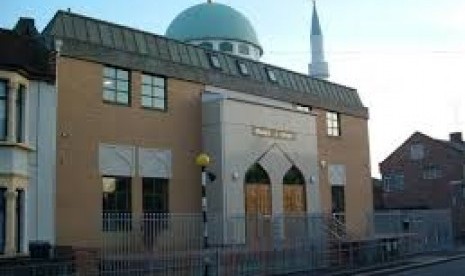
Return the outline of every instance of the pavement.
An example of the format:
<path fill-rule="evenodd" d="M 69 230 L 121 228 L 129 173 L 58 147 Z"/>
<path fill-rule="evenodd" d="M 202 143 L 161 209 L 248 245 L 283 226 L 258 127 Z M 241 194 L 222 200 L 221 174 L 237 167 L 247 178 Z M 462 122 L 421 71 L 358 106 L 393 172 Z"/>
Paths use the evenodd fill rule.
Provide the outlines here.
<path fill-rule="evenodd" d="M 425 255 L 418 256 L 396 262 L 388 263 L 382 265 L 360 269 L 354 270 L 348 270 L 331 274 L 331 276 L 354 275 L 364 276 L 399 275 L 397 276 L 406 275 L 438 275 L 436 274 L 425 274 L 418 272 L 422 270 L 426 272 L 428 271 L 427 267 L 436 266 L 446 263 L 454 262 L 451 267 L 460 266 L 463 273 L 458 275 L 465 275 L 464 267 L 462 262 L 465 262 L 465 247 L 459 247 L 452 251 L 441 252 Z M 456 274 L 448 274 L 448 276 L 452 276 Z M 440 267 L 439 271 L 445 269 Z"/>

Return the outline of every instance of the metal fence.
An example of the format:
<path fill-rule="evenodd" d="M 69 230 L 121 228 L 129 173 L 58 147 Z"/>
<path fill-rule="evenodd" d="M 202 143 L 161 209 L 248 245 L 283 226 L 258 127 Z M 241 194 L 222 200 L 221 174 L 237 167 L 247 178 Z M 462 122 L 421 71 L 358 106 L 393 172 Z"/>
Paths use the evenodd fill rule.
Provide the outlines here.
<path fill-rule="evenodd" d="M 50 264 L 56 268 L 52 273 L 28 273 L 39 269 L 36 265 L 22 266 L 23 274 L 13 273 L 21 268 L 0 268 L 0 275 L 256 275 L 283 274 L 295 272 L 324 272 L 376 264 L 402 259 L 408 256 L 424 252 L 449 249 L 452 245 L 452 229 L 449 210 L 437 211 L 394 211 L 371 214 L 360 227 L 368 229 L 365 236 L 354 238 L 345 228 L 345 224 L 331 215 L 229 216 L 231 217 L 209 216 L 208 228 L 210 240 L 208 249 L 203 247 L 203 223 L 201 214 L 144 214 L 139 216 L 127 214 L 104 214 L 102 218 L 102 234 L 99 241 L 82 243 L 81 247 L 74 247 L 75 254 L 72 262 L 64 262 L 62 266 Z"/>

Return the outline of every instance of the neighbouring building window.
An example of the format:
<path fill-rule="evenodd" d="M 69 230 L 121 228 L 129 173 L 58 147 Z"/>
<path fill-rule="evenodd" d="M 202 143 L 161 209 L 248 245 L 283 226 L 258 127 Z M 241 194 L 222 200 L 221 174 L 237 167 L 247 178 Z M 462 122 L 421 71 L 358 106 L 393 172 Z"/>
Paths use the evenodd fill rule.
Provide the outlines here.
<path fill-rule="evenodd" d="M 103 90 L 103 100 L 106 102 L 119 104 L 124 105 L 129 105 L 130 101 L 130 82 L 129 71 L 112 67 L 106 66 L 104 67 Z"/>
<path fill-rule="evenodd" d="M 303 112 L 304 112 L 308 113 L 312 111 L 312 107 L 298 104 L 295 104 L 296 111 L 297 110 Z"/>
<path fill-rule="evenodd" d="M 169 180 L 162 178 L 143 178 L 143 213 L 169 213 Z"/>
<path fill-rule="evenodd" d="M 332 206 L 332 213 L 344 213 L 345 211 L 345 186 L 331 186 Z"/>
<path fill-rule="evenodd" d="M 238 61 L 237 62 L 237 63 L 239 70 L 242 75 L 247 76 L 250 74 L 247 66 L 244 62 Z"/>
<path fill-rule="evenodd" d="M 221 64 L 217 55 L 210 54 L 212 55 L 209 55 L 210 64 L 215 68 L 217 69 L 221 69 Z"/>
<path fill-rule="evenodd" d="M 7 95 L 7 82 L 5 81 L 0 80 L 0 140 L 6 140 L 7 132 L 7 100 L 8 102 Z"/>
<path fill-rule="evenodd" d="M 24 115 L 25 93 L 25 86 L 21 85 L 20 84 L 16 100 L 16 137 L 17 141 L 16 142 L 20 143 L 25 142 L 24 131 L 23 129 L 25 121 Z"/>
<path fill-rule="evenodd" d="M 442 177 L 442 170 L 439 166 L 433 165 L 428 165 L 430 166 L 425 166 L 423 169 L 423 179 L 429 180 L 430 179 L 438 179 Z"/>
<path fill-rule="evenodd" d="M 402 173 L 391 173 L 389 174 L 383 175 L 383 187 L 385 192 L 389 192 L 402 191 L 405 189 L 404 176 Z"/>
<path fill-rule="evenodd" d="M 199 45 L 199 46 L 204 48 L 206 49 L 213 50 L 213 44 L 209 42 L 204 42 Z"/>
<path fill-rule="evenodd" d="M 330 136 L 341 136 L 341 129 L 340 114 L 335 112 L 328 111 L 326 114 L 327 128 L 327 134 Z"/>
<path fill-rule="evenodd" d="M 131 215 L 132 211 L 131 202 L 131 177 L 109 176 L 104 176 L 102 179 L 102 184 L 103 196 L 102 200 L 103 222 L 103 231 L 125 231 L 130 230 L 131 224 Z"/>
<path fill-rule="evenodd" d="M 233 52 L 233 44 L 229 42 L 222 42 L 219 46 L 220 50 L 226 52 Z"/>
<path fill-rule="evenodd" d="M 413 160 L 419 160 L 423 159 L 425 155 L 424 150 L 424 145 L 422 144 L 412 144 L 410 147 L 410 159 Z"/>
<path fill-rule="evenodd" d="M 162 77 L 154 76 L 143 74 L 142 77 L 142 88 L 141 105 L 146 108 L 149 108 L 162 110 L 166 110 L 167 106 L 166 79 Z"/>
<path fill-rule="evenodd" d="M 250 53 L 249 46 L 245 44 L 239 44 L 238 48 L 238 52 L 241 54 L 245 55 L 249 55 Z"/>

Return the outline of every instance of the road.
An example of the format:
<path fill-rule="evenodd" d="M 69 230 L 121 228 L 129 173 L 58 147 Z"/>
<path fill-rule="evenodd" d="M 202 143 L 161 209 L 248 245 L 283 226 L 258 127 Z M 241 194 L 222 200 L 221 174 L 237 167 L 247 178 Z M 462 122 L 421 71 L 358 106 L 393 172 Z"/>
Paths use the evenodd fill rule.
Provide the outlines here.
<path fill-rule="evenodd" d="M 392 274 L 390 275 L 393 276 L 438 276 L 436 275 L 443 276 L 465 276 L 465 258 L 457 260 L 439 264 L 431 266 L 427 266 L 422 268 L 406 271 L 400 273 Z"/>

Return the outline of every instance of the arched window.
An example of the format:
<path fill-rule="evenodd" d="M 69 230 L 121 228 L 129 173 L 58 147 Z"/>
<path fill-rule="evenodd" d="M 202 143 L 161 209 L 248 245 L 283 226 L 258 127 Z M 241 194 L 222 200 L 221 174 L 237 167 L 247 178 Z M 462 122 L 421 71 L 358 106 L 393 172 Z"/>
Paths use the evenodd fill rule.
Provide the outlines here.
<path fill-rule="evenodd" d="M 213 44 L 210 42 L 203 42 L 198 46 L 211 50 L 213 50 Z"/>
<path fill-rule="evenodd" d="M 266 172 L 260 164 L 256 163 L 252 165 L 246 173 L 245 178 L 245 183 L 264 184 L 270 184 L 271 182 L 267 172 Z"/>
<path fill-rule="evenodd" d="M 283 179 L 283 184 L 288 185 L 303 185 L 305 184 L 305 180 L 301 172 L 297 167 L 293 166 L 292 166 L 285 175 Z"/>
<path fill-rule="evenodd" d="M 219 46 L 220 51 L 227 52 L 228 52 L 232 53 L 233 51 L 233 44 L 229 42 L 222 42 Z"/>

